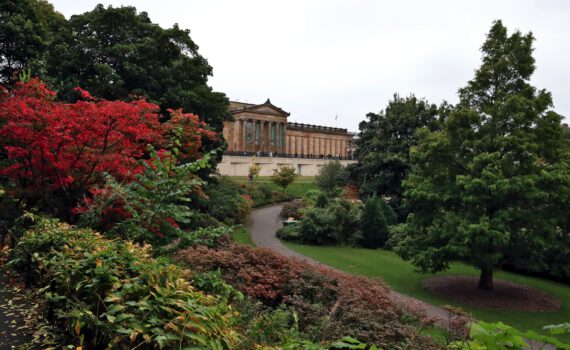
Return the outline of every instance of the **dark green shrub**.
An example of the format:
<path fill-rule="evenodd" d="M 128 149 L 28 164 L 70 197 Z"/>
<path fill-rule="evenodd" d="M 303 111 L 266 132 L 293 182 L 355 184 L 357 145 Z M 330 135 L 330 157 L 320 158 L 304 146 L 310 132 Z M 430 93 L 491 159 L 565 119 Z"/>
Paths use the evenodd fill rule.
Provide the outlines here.
<path fill-rule="evenodd" d="M 396 215 L 389 205 L 381 198 L 374 196 L 367 199 L 363 208 L 362 216 L 360 224 L 362 234 L 361 245 L 367 248 L 373 248 L 384 247 L 389 237 L 389 226 L 395 224 L 396 220 Z"/>
<path fill-rule="evenodd" d="M 106 239 L 96 232 L 88 229 L 78 229 L 52 219 L 34 218 L 36 224 L 25 233 L 15 249 L 11 264 L 18 269 L 29 271 L 34 283 L 38 286 L 48 306 L 47 316 L 56 325 L 67 332 L 70 342 L 85 349 L 107 348 L 130 348 L 137 347 L 141 349 L 172 348 L 180 346 L 201 349 L 229 349 L 238 345 L 238 335 L 234 328 L 231 309 L 224 300 L 198 292 L 186 278 L 182 269 L 150 257 L 149 246 L 141 247 L 128 242 Z"/>
<path fill-rule="evenodd" d="M 300 237 L 298 225 L 296 224 L 290 224 L 284 226 L 278 230 L 276 234 L 277 238 L 293 242 L 297 242 L 300 241 Z"/>
<path fill-rule="evenodd" d="M 243 223 L 247 217 L 251 208 L 251 203 L 243 195 L 247 192 L 236 183 L 226 178 L 220 178 L 204 186 L 204 192 L 207 196 L 199 199 L 201 210 L 221 222 L 233 224 Z"/>

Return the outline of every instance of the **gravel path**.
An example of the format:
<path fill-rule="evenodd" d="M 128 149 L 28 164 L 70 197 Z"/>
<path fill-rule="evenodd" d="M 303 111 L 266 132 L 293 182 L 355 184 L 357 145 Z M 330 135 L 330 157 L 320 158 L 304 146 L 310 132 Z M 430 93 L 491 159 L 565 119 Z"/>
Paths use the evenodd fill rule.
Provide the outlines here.
<path fill-rule="evenodd" d="M 282 227 L 282 220 L 279 214 L 283 205 L 275 205 L 271 206 L 252 210 L 247 228 L 255 245 L 260 247 L 269 248 L 285 256 L 300 258 L 310 264 L 322 266 L 326 266 L 334 270 L 339 270 L 319 262 L 290 249 L 282 243 L 275 235 L 277 230 Z M 444 322 L 448 320 L 449 315 L 447 311 L 434 305 L 428 304 L 415 298 L 409 296 L 392 290 L 392 296 L 393 300 L 399 303 L 410 302 L 419 303 L 425 307 L 428 316 L 432 317 L 436 317 L 440 319 Z"/>

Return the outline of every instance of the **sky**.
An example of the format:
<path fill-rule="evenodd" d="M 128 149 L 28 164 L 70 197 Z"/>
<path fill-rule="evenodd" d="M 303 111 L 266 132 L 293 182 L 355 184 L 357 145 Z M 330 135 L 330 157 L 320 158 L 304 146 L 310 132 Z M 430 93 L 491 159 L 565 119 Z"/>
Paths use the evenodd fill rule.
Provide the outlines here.
<path fill-rule="evenodd" d="M 438 105 L 444 100 L 457 103 L 457 90 L 469 81 L 480 64 L 481 55 L 480 48 L 494 20 L 501 19 L 509 31 L 534 32 L 536 70 L 531 82 L 538 88 L 552 92 L 555 112 L 570 117 L 570 0 L 486 0 L 470 1 L 448 0 L 406 0 L 394 1 L 372 0 L 161 0 L 48 0 L 66 17 L 92 10 L 98 3 L 115 6 L 135 6 L 137 10 L 147 12 L 152 21 L 168 28 L 175 23 L 191 31 L 191 37 L 200 47 L 199 51 L 213 67 L 213 74 L 208 83 L 217 91 L 224 92 L 231 100 L 261 104 L 269 97 L 272 103 L 290 113 L 289 121 L 346 128 L 350 131 L 358 131 L 358 125 L 370 111 L 377 113 L 384 109 L 395 92 L 403 96 L 413 94 Z"/>

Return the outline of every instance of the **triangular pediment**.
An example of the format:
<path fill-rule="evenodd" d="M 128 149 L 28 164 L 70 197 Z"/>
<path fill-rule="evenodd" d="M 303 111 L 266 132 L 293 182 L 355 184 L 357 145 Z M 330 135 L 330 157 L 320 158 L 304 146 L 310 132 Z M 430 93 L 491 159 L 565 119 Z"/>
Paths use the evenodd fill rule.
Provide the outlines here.
<path fill-rule="evenodd" d="M 246 106 L 244 103 L 242 108 L 232 110 L 232 113 L 236 114 L 244 112 L 254 113 L 278 116 L 287 117 L 291 114 L 272 104 L 269 99 L 265 103 L 258 105 L 252 105 Z"/>
<path fill-rule="evenodd" d="M 276 107 L 271 105 L 257 105 L 259 106 L 255 106 L 248 109 L 249 112 L 253 112 L 263 114 L 275 115 L 280 116 L 288 116 L 288 113 L 287 113 Z"/>

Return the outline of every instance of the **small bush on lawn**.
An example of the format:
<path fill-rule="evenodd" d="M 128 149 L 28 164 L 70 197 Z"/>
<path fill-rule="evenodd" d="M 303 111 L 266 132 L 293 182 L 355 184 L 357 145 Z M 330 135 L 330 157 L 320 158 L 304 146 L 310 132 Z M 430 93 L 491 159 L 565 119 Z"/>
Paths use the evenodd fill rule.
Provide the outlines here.
<path fill-rule="evenodd" d="M 277 238 L 284 240 L 293 242 L 300 241 L 301 238 L 299 233 L 299 229 L 297 224 L 288 224 L 290 225 L 286 225 L 279 229 L 276 233 Z"/>
<path fill-rule="evenodd" d="M 298 260 L 284 257 L 269 250 L 230 244 L 217 250 L 201 246 L 179 251 L 174 257 L 196 271 L 207 271 L 219 269 L 224 280 L 249 297 L 257 300 L 269 307 L 277 308 L 287 306 L 297 317 L 299 331 L 314 341 L 322 341 L 338 339 L 348 334 L 354 335 L 361 340 L 374 343 L 388 349 L 405 347 L 409 349 L 423 349 L 438 348 L 432 342 L 420 336 L 418 328 L 410 324 L 404 324 L 401 320 L 406 318 L 403 309 L 391 301 L 389 288 L 382 282 L 335 272 L 327 269 L 310 267 Z"/>
<path fill-rule="evenodd" d="M 235 347 L 239 340 L 234 324 L 231 308 L 224 300 L 198 292 L 185 277 L 184 271 L 174 265 L 170 265 L 151 258 L 147 247 L 136 246 L 129 242 L 105 239 L 92 230 L 74 228 L 56 220 L 27 216 L 35 223 L 22 237 L 14 251 L 13 266 L 28 273 L 31 280 L 41 289 L 48 308 L 48 317 L 60 328 L 66 330 L 70 342 L 85 349 L 106 348 L 134 348 L 145 349 L 189 347 L 197 349 L 223 349 Z"/>

